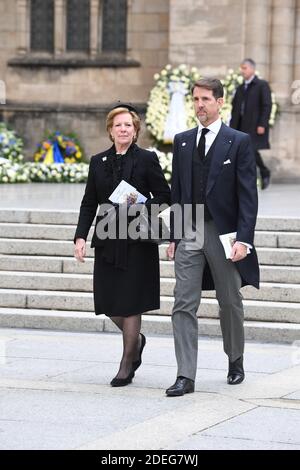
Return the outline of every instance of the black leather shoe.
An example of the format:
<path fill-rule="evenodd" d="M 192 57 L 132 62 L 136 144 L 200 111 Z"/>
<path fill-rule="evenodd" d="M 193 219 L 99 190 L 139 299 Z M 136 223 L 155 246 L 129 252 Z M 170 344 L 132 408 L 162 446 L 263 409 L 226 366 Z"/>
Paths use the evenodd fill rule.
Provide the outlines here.
<path fill-rule="evenodd" d="M 110 385 L 113 387 L 120 387 L 125 386 L 131 383 L 134 376 L 135 375 L 133 369 L 125 379 L 119 378 L 114 377 L 110 383 Z"/>
<path fill-rule="evenodd" d="M 166 390 L 167 397 L 168 396 L 181 396 L 188 393 L 193 393 L 194 391 L 194 385 L 195 385 L 193 380 L 183 377 L 182 378 L 181 376 L 177 378 L 175 384 L 170 387 Z"/>
<path fill-rule="evenodd" d="M 261 184 L 261 189 L 263 190 L 267 188 L 269 186 L 270 182 L 270 176 L 264 176 L 266 177 L 262 177 Z"/>
<path fill-rule="evenodd" d="M 133 371 L 135 371 L 139 368 L 142 363 L 142 354 L 144 347 L 146 343 L 146 339 L 144 335 L 141 333 L 140 332 L 141 338 L 141 345 L 139 353 L 139 359 L 137 360 L 132 363 L 132 367 Z"/>
<path fill-rule="evenodd" d="M 229 361 L 229 367 L 227 379 L 227 383 L 231 385 L 235 385 L 240 383 L 244 380 L 245 376 L 243 366 L 243 356 L 239 357 L 236 361 L 232 362 Z"/>

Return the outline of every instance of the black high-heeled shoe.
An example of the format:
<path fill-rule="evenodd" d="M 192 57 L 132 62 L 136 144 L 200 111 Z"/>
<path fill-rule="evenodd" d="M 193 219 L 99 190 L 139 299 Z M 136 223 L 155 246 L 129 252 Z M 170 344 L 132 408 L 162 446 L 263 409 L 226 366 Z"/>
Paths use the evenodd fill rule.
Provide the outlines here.
<path fill-rule="evenodd" d="M 141 344 L 141 345 L 139 353 L 139 359 L 135 361 L 132 363 L 132 367 L 133 371 L 135 371 L 139 368 L 142 363 L 142 353 L 146 343 L 146 339 L 144 335 L 141 332 L 140 334 L 142 339 Z"/>
<path fill-rule="evenodd" d="M 135 375 L 134 370 L 131 370 L 131 371 L 127 377 L 122 379 L 123 378 L 116 378 L 118 377 L 113 378 L 110 384 L 113 387 L 118 387 L 125 386 L 131 383 L 134 376 Z"/>

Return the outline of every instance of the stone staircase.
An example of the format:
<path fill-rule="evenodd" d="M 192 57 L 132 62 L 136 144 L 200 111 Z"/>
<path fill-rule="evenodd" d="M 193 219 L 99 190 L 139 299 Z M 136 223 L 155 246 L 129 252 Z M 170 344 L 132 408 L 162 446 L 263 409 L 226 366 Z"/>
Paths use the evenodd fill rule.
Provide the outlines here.
<path fill-rule="evenodd" d="M 80 265 L 73 257 L 73 238 L 78 216 L 76 212 L 29 210 L 0 210 L 0 327 L 20 327 L 57 329 L 77 331 L 116 331 L 107 317 L 96 317 L 93 312 L 92 281 L 93 259 L 93 250 L 88 246 L 86 263 Z M 261 290 L 250 287 L 243 288 L 246 338 L 265 341 L 292 342 L 300 338 L 300 218 L 287 218 L 266 217 L 258 219 L 256 236 L 255 240 L 261 269 Z M 170 334 L 172 330 L 170 318 L 173 303 L 174 273 L 174 263 L 166 260 L 165 246 L 160 246 L 161 270 L 161 310 L 144 314 L 143 319 L 144 330 L 153 333 Z M 220 335 L 217 304 L 213 292 L 204 292 L 199 312 L 199 333 L 212 336 Z"/>

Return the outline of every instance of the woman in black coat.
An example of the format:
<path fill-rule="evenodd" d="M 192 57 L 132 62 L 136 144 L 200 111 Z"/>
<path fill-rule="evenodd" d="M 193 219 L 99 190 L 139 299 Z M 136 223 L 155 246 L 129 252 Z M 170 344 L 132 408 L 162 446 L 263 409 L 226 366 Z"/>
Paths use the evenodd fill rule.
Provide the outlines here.
<path fill-rule="evenodd" d="M 131 383 L 135 370 L 141 365 L 141 356 L 146 340 L 140 332 L 141 324 L 141 316 L 143 312 L 159 309 L 160 301 L 159 259 L 158 246 L 154 243 L 145 243 L 140 240 L 113 238 L 102 239 L 97 236 L 97 224 L 102 218 L 97 216 L 91 247 L 95 247 L 94 280 L 94 293 L 95 315 L 104 314 L 110 317 L 123 333 L 123 354 L 117 375 L 111 382 L 111 386 L 123 386 Z M 86 239 L 99 205 L 108 204 L 110 195 L 123 179 L 147 198 L 145 203 L 148 208 L 153 204 L 170 204 L 170 190 L 155 153 L 142 149 L 135 144 L 140 130 L 140 119 L 134 108 L 127 104 L 119 104 L 108 113 L 106 124 L 109 135 L 114 144 L 111 148 L 92 157 L 90 162 L 89 173 L 84 196 L 81 203 L 79 218 L 74 240 L 75 244 L 75 257 L 83 263 L 86 251 Z M 136 201 L 128 194 L 127 201 L 128 206 Z"/>

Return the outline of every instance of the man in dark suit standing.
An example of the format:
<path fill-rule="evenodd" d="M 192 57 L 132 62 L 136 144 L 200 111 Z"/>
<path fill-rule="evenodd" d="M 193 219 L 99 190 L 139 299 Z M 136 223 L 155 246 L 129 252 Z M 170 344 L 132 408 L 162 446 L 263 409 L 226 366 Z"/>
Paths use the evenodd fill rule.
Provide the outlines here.
<path fill-rule="evenodd" d="M 237 89 L 232 104 L 232 116 L 230 126 L 233 128 L 249 134 L 255 151 L 256 163 L 260 170 L 261 182 L 261 188 L 265 189 L 269 186 L 271 173 L 265 165 L 259 152 L 259 150 L 270 148 L 269 139 L 269 121 L 272 105 L 271 93 L 270 88 L 267 82 L 258 78 L 255 74 L 256 64 L 252 59 L 245 59 L 241 64 L 240 69 L 245 81 Z"/>
<path fill-rule="evenodd" d="M 175 258 L 176 287 L 174 292 L 175 300 L 172 316 L 176 356 L 178 368 L 176 382 L 166 390 L 167 396 L 177 396 L 193 392 L 197 366 L 198 330 L 197 312 L 201 299 L 201 289 L 210 290 L 215 289 L 218 302 L 224 349 L 229 359 L 228 384 L 234 385 L 244 381 L 243 356 L 244 349 L 243 306 L 240 291 L 241 286 L 251 284 L 259 289 L 259 271 L 256 252 L 253 243 L 257 212 L 257 192 L 255 159 L 249 135 L 230 128 L 221 121 L 219 112 L 223 103 L 223 87 L 220 81 L 214 78 L 208 78 L 197 81 L 192 88 L 194 106 L 200 126 L 176 135 L 174 141 L 172 180 L 172 204 L 179 204 L 184 211 L 188 207 L 192 207 L 193 228 L 200 227 L 195 212 L 196 207 L 204 208 L 204 220 L 200 224 L 204 229 L 204 241 L 199 246 L 192 244 L 185 232 L 180 240 L 175 241 L 174 222 L 171 227 L 171 235 L 173 240 L 166 251 L 170 259 Z M 236 232 L 236 240 L 232 247 L 230 259 L 226 259 L 219 235 Z"/>

